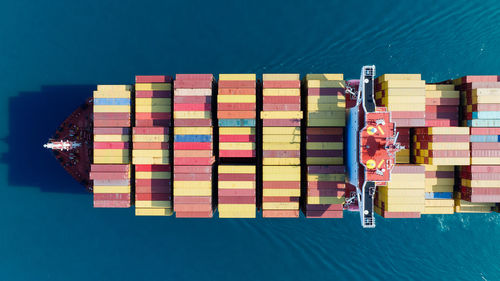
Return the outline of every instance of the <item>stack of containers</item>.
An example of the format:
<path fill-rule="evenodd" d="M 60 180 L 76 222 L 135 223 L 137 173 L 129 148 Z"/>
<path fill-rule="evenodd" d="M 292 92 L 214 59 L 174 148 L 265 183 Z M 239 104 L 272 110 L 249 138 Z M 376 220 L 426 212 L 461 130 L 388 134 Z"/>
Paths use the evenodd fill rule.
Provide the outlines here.
<path fill-rule="evenodd" d="M 470 165 L 472 166 L 461 167 L 460 173 L 461 183 L 461 198 L 464 200 L 475 203 L 496 203 L 500 202 L 500 166 L 492 166 Z"/>
<path fill-rule="evenodd" d="M 345 201 L 345 166 L 307 166 L 307 188 L 306 211 L 305 213 L 307 218 L 343 218 L 343 204 Z"/>
<path fill-rule="evenodd" d="M 457 166 L 470 165 L 469 132 L 469 127 L 430 127 L 428 128 L 415 128 L 415 133 L 413 136 L 413 150 L 415 157 L 415 163 L 419 164 L 440 165 L 455 165 Z"/>
<path fill-rule="evenodd" d="M 425 206 L 425 167 L 421 165 L 396 165 L 393 169 L 391 176 L 391 181 L 385 186 L 378 186 L 375 198 L 375 204 L 374 211 L 385 218 L 419 218 L 421 213 L 424 212 Z"/>
<path fill-rule="evenodd" d="M 256 218 L 256 166 L 232 165 L 218 165 L 218 209 L 220 218 Z"/>
<path fill-rule="evenodd" d="M 455 181 L 455 177 L 454 166 L 445 166 L 423 165 L 425 168 L 425 207 L 422 214 L 453 214 L 455 209 L 453 197 L 453 192 Z"/>
<path fill-rule="evenodd" d="M 301 188 L 301 171 L 300 166 L 263 166 L 263 199 L 262 201 L 263 217 L 268 218 L 274 217 L 275 218 L 295 218 L 299 217 L 299 203 Z"/>
<path fill-rule="evenodd" d="M 213 149 L 213 132 L 211 111 L 213 75 L 209 74 L 177 74 L 174 84 L 174 182 L 174 209 L 177 217 L 190 217 L 209 218 L 213 216 L 212 197 L 212 166 L 214 162 Z"/>
<path fill-rule="evenodd" d="M 470 139 L 471 161 L 471 165 L 500 165 L 500 128 L 470 128 Z"/>
<path fill-rule="evenodd" d="M 404 149 L 402 149 L 398 152 L 396 154 L 396 163 L 399 164 L 410 164 L 410 142 L 411 144 L 410 128 L 406 127 L 407 128 L 404 127 L 400 128 L 396 128 L 397 132 L 399 133 L 398 138 L 398 142 L 402 145 L 400 146 L 404 146 Z"/>
<path fill-rule="evenodd" d="M 256 115 L 256 74 L 219 74 L 219 85 L 217 103 L 218 101 L 218 109 L 217 114 L 219 127 L 219 157 L 226 158 L 251 158 L 256 157 L 255 137 Z"/>
<path fill-rule="evenodd" d="M 425 81 L 421 79 L 421 74 L 385 74 L 375 79 L 375 90 L 376 92 L 375 97 L 377 105 L 386 107 L 392 114 L 392 120 L 396 125 L 398 127 L 425 127 L 425 121 L 426 100 L 425 85 Z"/>
<path fill-rule="evenodd" d="M 135 101 L 136 115 L 135 126 L 133 130 L 133 141 L 132 162 L 135 166 L 135 215 L 140 216 L 172 216 L 171 160 L 170 133 L 171 119 L 171 101 L 172 77 L 163 75 L 155 75 L 153 76 L 136 76 L 136 96 Z"/>
<path fill-rule="evenodd" d="M 131 198 L 130 173 L 130 144 L 130 109 L 131 85 L 98 85 L 97 91 L 94 91 L 94 122 L 93 163 L 91 167 L 90 177 L 93 181 L 94 199 L 94 207 L 130 207 Z"/>
<path fill-rule="evenodd" d="M 263 110 L 260 115 L 263 120 L 263 165 L 300 165 L 300 142 L 301 138 L 300 131 L 300 127 L 302 116 L 302 111 L 300 111 L 300 79 L 299 74 L 263 74 Z"/>
<path fill-rule="evenodd" d="M 461 194 L 459 191 L 455 196 L 455 212 L 458 213 L 488 213 L 493 211 L 495 207 L 495 203 L 475 203 L 467 201 L 461 198 Z"/>
<path fill-rule="evenodd" d="M 343 79 L 343 74 L 306 74 L 307 98 L 307 127 L 345 127 L 346 115 L 345 81 Z"/>
<path fill-rule="evenodd" d="M 460 95 L 459 91 L 454 91 L 454 85 L 438 84 L 425 84 L 426 105 L 425 122 L 426 127 L 443 127 L 458 126 L 459 115 Z"/>
<path fill-rule="evenodd" d="M 500 76 L 492 75 L 488 76 L 465 76 L 454 80 L 453 82 L 460 92 L 462 108 L 462 125 L 472 127 L 500 127 Z"/>
<path fill-rule="evenodd" d="M 323 127 L 319 128 L 309 127 L 306 130 L 306 161 L 307 165 L 343 165 L 343 128 L 339 127 L 335 128 L 333 127 Z"/>

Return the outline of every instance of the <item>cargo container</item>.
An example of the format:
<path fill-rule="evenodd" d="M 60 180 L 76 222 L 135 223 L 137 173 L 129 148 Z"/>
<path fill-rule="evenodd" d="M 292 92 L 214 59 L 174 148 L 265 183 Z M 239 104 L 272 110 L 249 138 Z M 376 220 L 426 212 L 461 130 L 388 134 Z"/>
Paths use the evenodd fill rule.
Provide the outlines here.
<path fill-rule="evenodd" d="M 256 167 L 247 165 L 218 165 L 218 209 L 220 218 L 256 218 Z"/>

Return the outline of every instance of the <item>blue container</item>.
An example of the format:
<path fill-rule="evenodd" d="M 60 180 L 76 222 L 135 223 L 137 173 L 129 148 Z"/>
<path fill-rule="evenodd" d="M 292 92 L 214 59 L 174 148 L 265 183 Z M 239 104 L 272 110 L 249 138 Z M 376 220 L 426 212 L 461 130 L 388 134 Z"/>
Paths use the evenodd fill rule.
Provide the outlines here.
<path fill-rule="evenodd" d="M 472 112 L 472 118 L 475 119 L 500 119 L 500 112 L 498 111 L 484 111 L 482 112 Z"/>
<path fill-rule="evenodd" d="M 256 120 L 254 119 L 219 119 L 218 122 L 219 126 L 222 127 L 255 127 L 256 123 Z"/>
<path fill-rule="evenodd" d="M 470 142 L 499 142 L 500 136 L 496 135 L 471 135 L 470 138 Z"/>
<path fill-rule="evenodd" d="M 426 192 L 425 195 L 425 199 L 453 199 L 453 193 L 451 192 Z"/>
<path fill-rule="evenodd" d="M 97 105 L 129 105 L 130 107 L 130 99 L 126 98 L 94 98 L 94 104 Z"/>
<path fill-rule="evenodd" d="M 467 122 L 467 126 L 470 127 L 500 127 L 500 120 L 491 120 L 493 119 L 483 120 L 476 119 L 474 120 L 468 120 Z"/>
<path fill-rule="evenodd" d="M 177 142 L 212 142 L 212 136 L 210 135 L 175 135 L 174 137 L 174 141 Z"/>

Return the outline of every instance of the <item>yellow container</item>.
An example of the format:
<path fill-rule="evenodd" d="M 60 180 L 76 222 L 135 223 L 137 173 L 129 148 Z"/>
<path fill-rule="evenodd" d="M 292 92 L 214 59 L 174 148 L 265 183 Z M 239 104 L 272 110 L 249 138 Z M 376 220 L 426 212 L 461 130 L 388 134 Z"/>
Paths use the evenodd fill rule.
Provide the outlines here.
<path fill-rule="evenodd" d="M 389 81 L 384 81 L 382 84 L 382 90 L 384 90 L 390 88 L 419 88 L 423 91 L 425 91 L 425 81 L 423 80 L 387 80 Z M 425 92 L 421 94 L 425 95 Z"/>
<path fill-rule="evenodd" d="M 220 103 L 256 103 L 256 96 L 254 95 L 218 95 L 217 98 L 217 102 Z"/>
<path fill-rule="evenodd" d="M 344 111 L 345 114 L 345 111 L 346 103 L 344 102 L 338 102 L 330 104 L 325 104 L 321 103 L 321 104 L 316 103 L 312 104 L 308 104 L 307 107 L 309 113 L 313 112 L 332 111 Z"/>
<path fill-rule="evenodd" d="M 307 74 L 306 76 L 306 80 L 344 80 L 344 78 L 343 74 L 329 74 L 323 73 L 325 74 Z"/>
<path fill-rule="evenodd" d="M 222 150 L 254 150 L 256 146 L 255 143 L 240 142 L 230 143 L 223 142 L 219 142 L 219 149 Z"/>
<path fill-rule="evenodd" d="M 308 112 L 308 118 L 311 119 L 326 119 L 341 120 L 345 120 L 346 111 L 321 111 L 319 112 Z"/>
<path fill-rule="evenodd" d="M 137 201 L 136 199 L 135 204 L 135 206 L 141 208 L 172 208 L 172 202 L 170 201 Z"/>
<path fill-rule="evenodd" d="M 458 91 L 430 91 L 426 90 L 426 98 L 456 98 L 456 99 L 460 98 L 460 92 Z"/>
<path fill-rule="evenodd" d="M 384 105 L 391 111 L 410 111 L 414 112 L 425 111 L 425 104 L 423 103 L 419 104 L 394 104 Z"/>
<path fill-rule="evenodd" d="M 262 164 L 265 165 L 300 165 L 300 158 L 280 158 L 264 157 L 262 161 Z"/>
<path fill-rule="evenodd" d="M 422 165 L 425 167 L 425 171 L 454 171 L 454 166 L 445 166 L 427 165 Z"/>
<path fill-rule="evenodd" d="M 174 135 L 212 135 L 213 129 L 212 127 L 174 127 Z"/>
<path fill-rule="evenodd" d="M 327 143 L 323 142 L 309 142 L 307 143 L 306 144 L 306 149 L 309 150 L 342 150 L 343 148 L 343 143 L 341 142 L 331 142 Z"/>
<path fill-rule="evenodd" d="M 272 135 L 264 134 L 263 137 L 263 142 L 266 143 L 286 142 L 291 143 L 300 143 L 301 139 L 301 136 L 299 135 Z"/>
<path fill-rule="evenodd" d="M 265 210 L 297 210 L 299 207 L 299 202 L 263 202 L 262 204 L 262 208 Z"/>
<path fill-rule="evenodd" d="M 132 87 L 131 85 L 97 85 L 97 90 L 100 91 L 107 91 L 111 92 L 118 91 L 131 91 Z"/>
<path fill-rule="evenodd" d="M 272 135 L 270 134 L 279 135 L 300 135 L 301 131 L 300 132 L 300 127 L 263 127 L 263 135 Z"/>
<path fill-rule="evenodd" d="M 94 91 L 93 93 L 93 97 L 96 98 L 126 98 L 130 99 L 131 97 L 131 92 L 129 91 Z"/>
<path fill-rule="evenodd" d="M 219 127 L 219 135 L 255 135 L 255 128 L 249 127 Z M 174 134 L 175 132 L 175 127 L 174 129 Z"/>
<path fill-rule="evenodd" d="M 422 204 L 410 205 L 412 204 L 396 205 L 398 204 L 390 205 L 386 204 L 386 206 L 385 211 L 394 212 L 423 212 L 425 207 L 424 208 L 423 202 Z"/>
<path fill-rule="evenodd" d="M 256 216 L 256 209 L 255 204 L 219 204 L 218 207 L 219 214 L 219 218 L 255 218 Z"/>
<path fill-rule="evenodd" d="M 500 180 L 475 180 L 461 179 L 461 184 L 468 187 L 475 188 L 500 188 Z"/>
<path fill-rule="evenodd" d="M 387 206 L 396 205 L 421 205 L 423 208 L 425 199 L 424 196 L 418 197 L 404 197 L 388 196 L 384 194 L 379 194 L 379 198 L 380 198 L 385 201 Z"/>
<path fill-rule="evenodd" d="M 425 184 L 426 186 L 431 185 L 449 185 L 453 186 L 454 184 L 454 178 L 426 178 L 425 180 Z"/>
<path fill-rule="evenodd" d="M 263 150 L 300 150 L 300 143 L 263 143 Z"/>
<path fill-rule="evenodd" d="M 173 210 L 170 208 L 136 208 L 135 211 L 135 215 L 138 216 L 170 216 L 173 214 Z"/>
<path fill-rule="evenodd" d="M 296 197 L 300 196 L 300 189 L 296 188 L 297 189 L 272 189 L 264 188 L 263 191 L 263 195 L 264 197 L 268 196 L 273 197 L 278 197 L 282 196 L 287 197 Z"/>
<path fill-rule="evenodd" d="M 255 181 L 221 181 L 219 180 L 218 184 L 218 188 L 221 189 L 255 189 L 256 187 L 256 185 Z"/>
<path fill-rule="evenodd" d="M 212 191 L 210 187 L 210 189 L 204 188 L 206 189 L 192 188 L 174 188 L 173 192 L 174 194 L 174 196 L 212 196 Z"/>
<path fill-rule="evenodd" d="M 233 81 L 244 80 L 248 80 L 253 81 L 251 80 L 256 80 L 256 74 L 219 74 L 219 80 Z"/>
<path fill-rule="evenodd" d="M 126 164 L 130 163 L 130 160 L 128 156 L 120 157 L 113 157 L 109 156 L 103 157 L 94 156 L 94 164 Z"/>
<path fill-rule="evenodd" d="M 171 172 L 164 172 L 156 171 L 152 172 L 136 171 L 135 174 L 136 179 L 171 179 Z"/>
<path fill-rule="evenodd" d="M 310 88 L 345 88 L 345 81 L 343 80 L 308 80 L 307 83 L 307 87 Z"/>
<path fill-rule="evenodd" d="M 129 187 L 131 186 L 93 186 L 93 193 L 130 193 L 131 188 Z"/>
<path fill-rule="evenodd" d="M 471 164 L 474 165 L 500 165 L 500 157 L 472 157 L 471 160 Z"/>
<path fill-rule="evenodd" d="M 392 173 L 391 178 L 391 182 L 390 180 L 389 185 L 392 185 L 397 186 L 397 184 L 406 185 L 410 184 L 414 182 L 418 183 L 423 189 L 423 187 L 425 180 L 425 175 L 424 173 L 406 174 L 398 174 Z"/>
<path fill-rule="evenodd" d="M 174 96 L 212 96 L 212 89 L 210 88 L 203 88 L 201 89 L 175 89 L 174 92 Z"/>
<path fill-rule="evenodd" d="M 426 96 L 400 96 L 391 95 L 384 97 L 382 100 L 383 103 L 388 104 L 396 103 L 399 104 L 410 104 L 417 103 L 421 104 L 426 102 Z"/>
<path fill-rule="evenodd" d="M 136 165 L 138 164 L 147 165 L 163 165 L 170 164 L 170 160 L 169 158 L 153 157 L 133 157 L 132 159 L 132 163 Z"/>
<path fill-rule="evenodd" d="M 379 83 L 383 81 L 394 80 L 421 80 L 421 74 L 386 74 L 379 76 L 377 79 Z"/>
<path fill-rule="evenodd" d="M 395 197 L 419 197 L 424 198 L 425 196 L 425 190 L 421 188 L 417 189 L 404 189 L 384 188 L 386 189 L 381 189 L 379 190 L 379 194 L 390 198 Z"/>
<path fill-rule="evenodd" d="M 263 74 L 263 81 L 269 81 L 267 80 L 274 81 L 287 81 L 300 80 L 300 74 Z"/>
<path fill-rule="evenodd" d="M 319 196 L 308 196 L 307 199 L 307 204 L 343 204 L 345 201 L 345 197 L 339 197 Z"/>
<path fill-rule="evenodd" d="M 439 91 L 451 91 L 455 90 L 455 85 L 451 84 L 449 85 L 443 84 L 426 84 L 425 87 L 426 90 L 430 90 L 430 91 L 434 90 Z"/>
<path fill-rule="evenodd" d="M 479 88 L 475 89 L 472 89 L 472 95 L 473 97 L 478 96 L 483 96 L 496 97 L 500 96 L 500 89 L 496 88 Z"/>
<path fill-rule="evenodd" d="M 343 157 L 307 157 L 306 160 L 307 165 L 342 165 L 343 163 Z"/>
<path fill-rule="evenodd" d="M 307 100 L 308 104 L 320 104 L 318 105 L 325 104 L 337 104 L 343 102 L 345 102 L 345 97 L 343 96 L 307 96 Z"/>
<path fill-rule="evenodd" d="M 426 185 L 425 188 L 425 192 L 453 192 L 453 186 L 451 185 Z"/>
<path fill-rule="evenodd" d="M 167 113 L 172 111 L 171 106 L 169 105 L 154 105 L 152 106 L 137 106 L 135 107 L 136 111 L 136 113 Z"/>
<path fill-rule="evenodd" d="M 133 142 L 168 142 L 169 140 L 169 136 L 167 135 L 133 135 L 132 138 Z"/>
<path fill-rule="evenodd" d="M 429 164 L 436 165 L 450 165 L 463 166 L 467 166 L 471 164 L 470 160 L 471 159 L 467 157 L 465 158 L 429 158 Z"/>
<path fill-rule="evenodd" d="M 132 151 L 132 155 L 134 158 L 139 157 L 137 158 L 145 157 L 164 158 L 168 158 L 170 154 L 169 151 L 170 150 L 155 150 L 152 149 L 148 150 L 134 150 Z"/>
<path fill-rule="evenodd" d="M 129 113 L 130 111 L 130 106 L 128 105 L 94 105 L 93 107 L 94 113 Z"/>
<path fill-rule="evenodd" d="M 175 112 L 173 114 L 174 118 L 185 119 L 210 119 L 211 117 L 211 111 L 173 111 Z"/>
<path fill-rule="evenodd" d="M 425 206 L 423 211 L 422 214 L 454 214 L 455 208 L 456 207 L 433 207 Z"/>
<path fill-rule="evenodd" d="M 430 200 L 429 199 L 425 200 L 425 206 L 428 207 L 452 207 L 455 205 L 454 200 L 455 199 L 434 199 Z"/>
<path fill-rule="evenodd" d="M 265 88 L 267 89 L 263 89 L 263 96 L 300 96 L 300 89 L 296 88 L 290 89 L 281 89 L 269 88 Z"/>
<path fill-rule="evenodd" d="M 432 142 L 434 143 L 429 143 L 428 146 L 430 150 L 469 150 L 469 143 L 467 142 L 459 142 L 461 143 L 455 142 Z"/>
<path fill-rule="evenodd" d="M 345 174 L 308 174 L 307 176 L 307 180 L 310 181 L 314 182 L 317 181 L 335 181 L 344 182 L 345 180 Z"/>
<path fill-rule="evenodd" d="M 154 90 L 163 91 L 168 91 L 172 90 L 171 83 L 136 83 L 135 86 L 135 90 L 138 91 L 156 91 Z"/>
<path fill-rule="evenodd" d="M 138 106 L 171 106 L 171 98 L 136 98 L 135 101 L 135 105 Z"/>
<path fill-rule="evenodd" d="M 469 128 L 467 127 L 429 127 L 428 130 L 428 134 L 433 135 L 469 135 Z"/>
<path fill-rule="evenodd" d="M 307 126 L 312 127 L 345 127 L 345 118 L 339 119 L 310 119 L 310 117 L 307 121 Z"/>
<path fill-rule="evenodd" d="M 201 189 L 205 188 L 210 189 L 212 188 L 212 183 L 209 179 L 208 181 L 174 181 L 173 184 L 174 189 L 185 188 L 190 188 Z"/>
<path fill-rule="evenodd" d="M 107 156 L 116 157 L 128 157 L 129 153 L 129 150 L 127 149 L 94 149 L 94 156 L 97 157 L 109 157 Z"/>
<path fill-rule="evenodd" d="M 241 174 L 255 174 L 256 170 L 256 167 L 254 166 L 242 165 L 219 165 L 218 168 L 218 172 L 221 173 Z"/>

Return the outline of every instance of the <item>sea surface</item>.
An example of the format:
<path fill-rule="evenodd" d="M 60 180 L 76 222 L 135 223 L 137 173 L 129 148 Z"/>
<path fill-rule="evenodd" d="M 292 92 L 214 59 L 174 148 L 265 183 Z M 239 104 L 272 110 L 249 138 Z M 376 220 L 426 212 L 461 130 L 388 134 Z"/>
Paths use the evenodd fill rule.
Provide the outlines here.
<path fill-rule="evenodd" d="M 3 2 L 0 11 L 0 274 L 0 280 L 302 280 L 500 280 L 500 215 L 494 214 L 424 216 L 418 220 L 377 220 L 377 229 L 361 230 L 358 214 L 347 213 L 342 220 L 271 219 L 185 219 L 146 217 L 135 217 L 132 209 L 93 209 L 91 196 L 65 173 L 49 151 L 43 149 L 42 145 L 66 116 L 91 95 L 96 84 L 133 83 L 135 74 L 216 73 L 305 73 L 343 72 L 347 78 L 357 78 L 363 64 L 376 64 L 378 73 L 422 73 L 424 80 L 434 82 L 469 74 L 500 74 L 500 1 L 494 1 L 241 1 L 61 1 L 16 0 Z"/>

